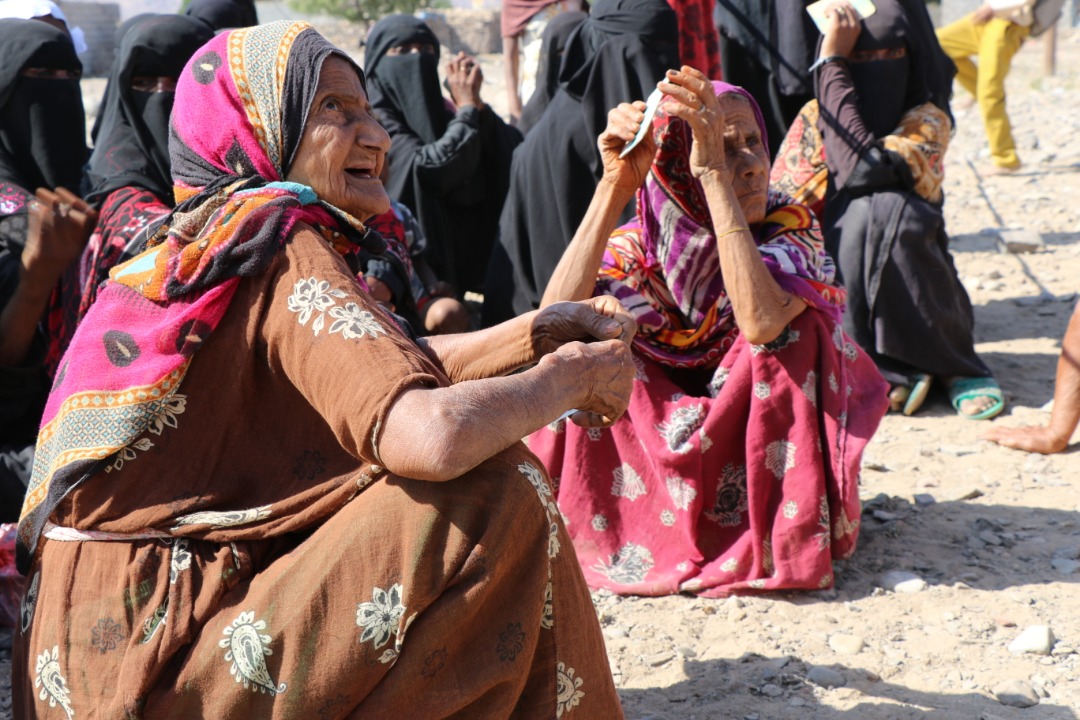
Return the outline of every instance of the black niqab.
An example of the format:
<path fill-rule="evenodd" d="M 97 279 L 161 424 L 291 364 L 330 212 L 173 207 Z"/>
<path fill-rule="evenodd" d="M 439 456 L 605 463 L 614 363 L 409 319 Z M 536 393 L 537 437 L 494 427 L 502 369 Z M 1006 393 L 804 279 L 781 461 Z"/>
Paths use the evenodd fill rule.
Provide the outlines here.
<path fill-rule="evenodd" d="M 398 111 L 411 131 L 426 145 L 443 136 L 453 114 L 443 98 L 438 79 L 439 43 L 435 35 L 423 21 L 411 16 L 399 14 L 389 16 L 377 22 L 370 30 L 365 48 L 365 71 L 369 81 L 369 100 L 375 110 L 388 109 Z M 434 47 L 434 54 L 424 52 L 387 56 L 390 49 L 420 42 Z M 389 191 L 392 197 L 400 196 L 404 173 L 393 173 Z"/>
<path fill-rule="evenodd" d="M 32 20 L 0 19 L 0 181 L 12 183 L 32 192 L 39 187 L 55 188 L 61 186 L 77 192 L 87 154 L 85 142 L 85 121 L 79 79 L 49 79 L 25 77 L 21 73 L 27 67 L 68 70 L 80 73 L 82 68 L 69 35 L 45 23 Z"/>
<path fill-rule="evenodd" d="M 148 190 L 165 203 L 172 205 L 172 183 L 169 158 L 168 125 L 175 92 L 139 92 L 131 87 L 132 78 L 141 76 L 160 77 L 178 77 L 192 54 L 213 37 L 211 31 L 200 21 L 177 15 L 144 15 L 140 21 L 131 25 L 122 40 L 106 88 L 104 105 L 98 116 L 100 123 L 99 135 L 88 168 L 91 191 L 86 200 L 99 208 L 109 193 L 126 186 L 136 186 Z"/>
<path fill-rule="evenodd" d="M 251 27 L 259 24 L 254 0 L 192 0 L 184 14 L 189 17 L 202 21 L 214 32 L 236 28 Z"/>

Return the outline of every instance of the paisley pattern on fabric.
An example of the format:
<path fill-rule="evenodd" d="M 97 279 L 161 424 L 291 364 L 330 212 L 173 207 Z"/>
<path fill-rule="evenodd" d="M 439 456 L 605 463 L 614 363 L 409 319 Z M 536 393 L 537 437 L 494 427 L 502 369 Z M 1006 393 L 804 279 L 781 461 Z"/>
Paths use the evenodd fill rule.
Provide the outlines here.
<path fill-rule="evenodd" d="M 40 689 L 38 696 L 40 700 L 47 702 L 50 708 L 55 708 L 59 705 L 69 720 L 75 715 L 71 706 L 70 693 L 66 680 L 61 671 L 59 660 L 59 648 L 55 644 L 51 650 L 47 650 L 38 657 L 36 661 L 34 687 Z"/>
<path fill-rule="evenodd" d="M 219 641 L 219 646 L 226 649 L 224 660 L 231 664 L 229 670 L 237 682 L 254 692 L 267 693 L 272 696 L 286 691 L 287 683 L 276 685 L 269 672 L 265 658 L 273 654 L 270 647 L 271 637 L 263 632 L 267 626 L 264 620 L 256 620 L 254 611 L 247 611 L 240 614 L 223 632 L 226 637 Z"/>

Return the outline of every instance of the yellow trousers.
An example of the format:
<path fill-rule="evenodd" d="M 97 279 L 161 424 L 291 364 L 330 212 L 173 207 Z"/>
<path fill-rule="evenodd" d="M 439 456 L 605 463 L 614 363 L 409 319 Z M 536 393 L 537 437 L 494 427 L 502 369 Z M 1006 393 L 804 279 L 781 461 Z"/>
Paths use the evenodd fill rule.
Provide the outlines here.
<path fill-rule="evenodd" d="M 983 24 L 978 24 L 968 15 L 938 30 L 937 36 L 942 48 L 958 67 L 957 79 L 964 88 L 976 97 L 984 122 L 993 163 L 1001 167 L 1012 168 L 1020 164 L 1006 111 L 1005 82 L 1013 57 L 1029 33 L 1029 28 L 1000 18 L 994 18 Z M 977 65 L 972 59 L 977 57 Z"/>

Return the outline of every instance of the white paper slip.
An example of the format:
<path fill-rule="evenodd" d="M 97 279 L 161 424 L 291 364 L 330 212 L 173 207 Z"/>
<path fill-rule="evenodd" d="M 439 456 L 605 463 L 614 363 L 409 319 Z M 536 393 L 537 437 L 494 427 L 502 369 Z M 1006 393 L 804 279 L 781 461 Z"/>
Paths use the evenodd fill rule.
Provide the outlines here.
<path fill-rule="evenodd" d="M 828 24 L 826 14 L 826 10 L 837 1 L 835 0 L 819 0 L 806 7 L 806 10 L 818 28 L 820 32 L 824 34 L 827 30 Z M 864 19 L 872 15 L 876 12 L 876 7 L 872 0 L 848 0 L 851 5 L 858 15 L 860 20 Z"/>
<path fill-rule="evenodd" d="M 632 140 L 628 142 L 620 154 L 619 158 L 625 158 L 644 138 L 647 132 L 651 130 L 652 122 L 661 100 L 664 94 L 657 88 L 651 93 L 646 102 L 646 108 L 644 112 L 644 118 L 638 131 Z"/>

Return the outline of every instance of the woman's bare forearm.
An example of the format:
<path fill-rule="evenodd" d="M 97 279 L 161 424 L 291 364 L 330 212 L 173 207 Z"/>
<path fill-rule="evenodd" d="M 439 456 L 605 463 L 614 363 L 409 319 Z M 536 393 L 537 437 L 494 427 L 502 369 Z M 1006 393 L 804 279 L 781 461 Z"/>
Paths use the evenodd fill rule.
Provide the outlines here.
<path fill-rule="evenodd" d="M 558 301 L 578 301 L 592 297 L 596 280 L 608 239 L 616 227 L 622 211 L 633 198 L 635 191 L 620 188 L 605 180 L 601 180 L 598 185 L 585 215 L 569 245 L 563 254 L 545 290 L 540 306 L 544 307 Z"/>
<path fill-rule="evenodd" d="M 1049 427 L 1066 445 L 1080 422 L 1080 302 L 1077 303 L 1062 341 L 1062 349 L 1057 368 L 1053 409 Z"/>
<path fill-rule="evenodd" d="M 421 480 L 444 481 L 458 477 L 532 432 L 555 420 L 579 401 L 580 384 L 575 382 L 564 359 L 548 355 L 536 367 L 512 376 L 470 381 L 444 388 L 408 390 L 400 396 L 388 413 L 378 441 L 379 454 L 383 465 L 394 474 Z"/>
<path fill-rule="evenodd" d="M 437 363 L 453 383 L 500 376 L 536 361 L 536 355 L 530 334 L 535 311 L 517 317 L 493 327 L 471 332 L 448 335 L 438 335 L 420 339 L 420 346 L 431 359 Z"/>
<path fill-rule="evenodd" d="M 748 341 L 754 344 L 764 344 L 776 339 L 788 324 L 807 307 L 804 301 L 782 289 L 766 267 L 732 187 L 714 171 L 703 175 L 701 179 L 716 234 L 720 268 L 725 287 L 733 308 L 736 324 Z"/>

